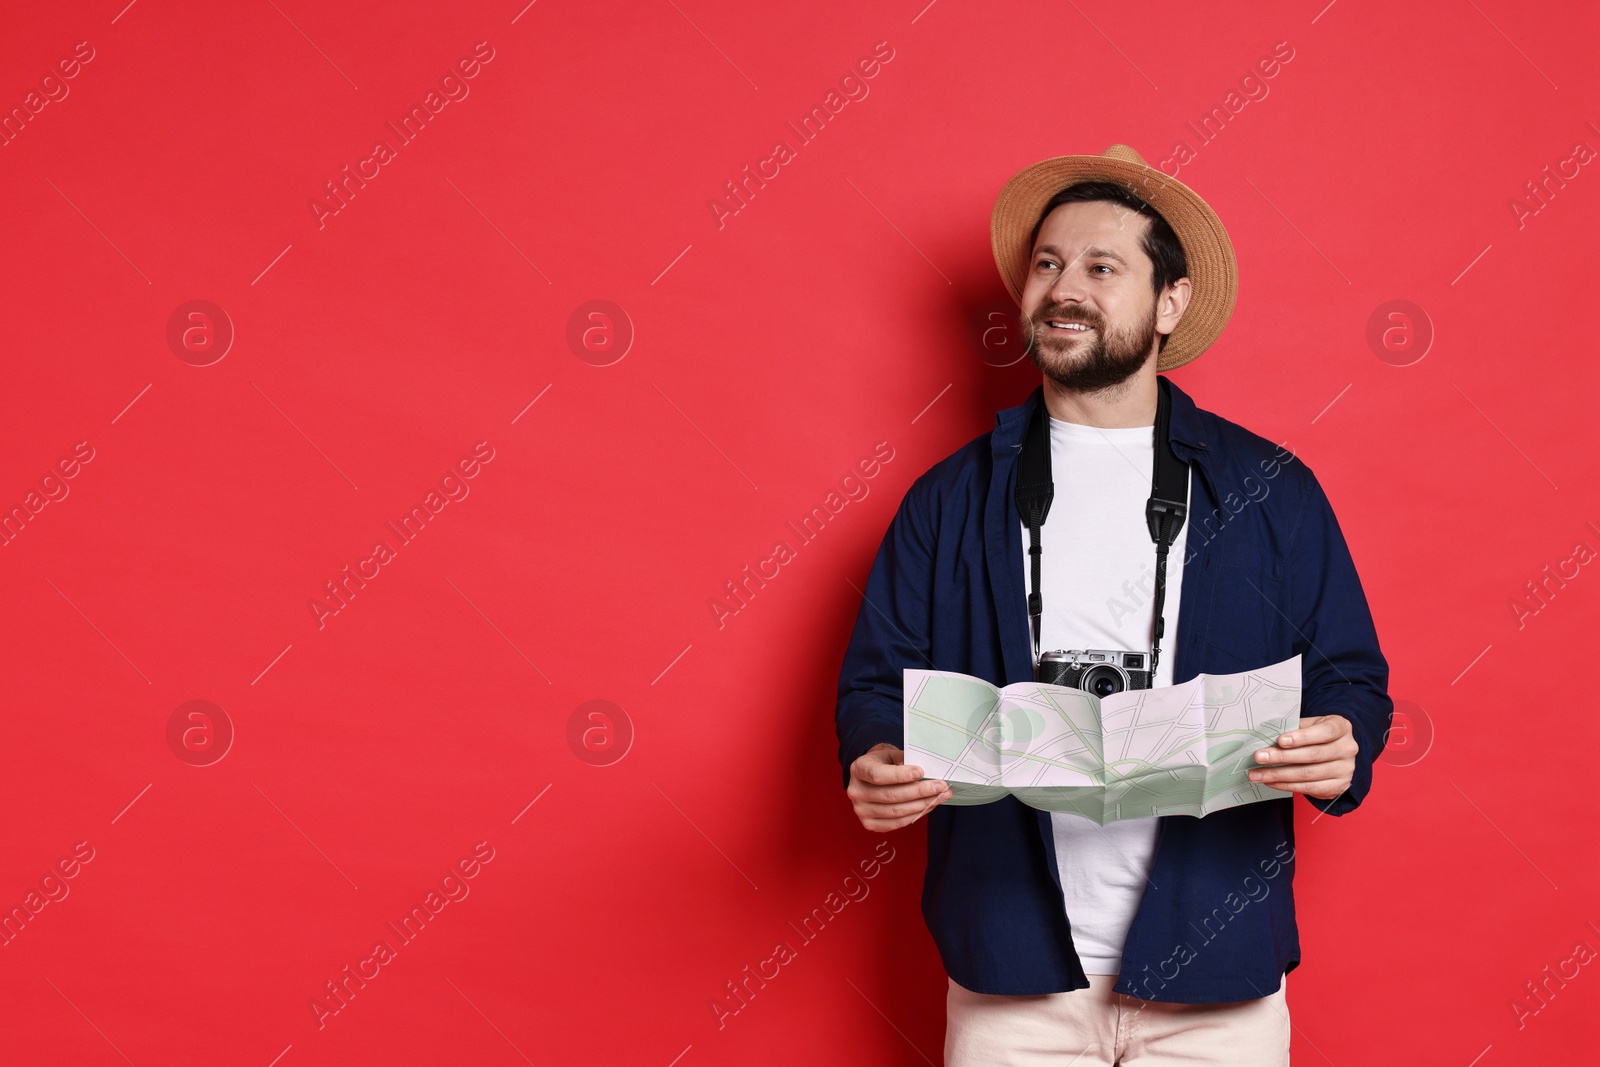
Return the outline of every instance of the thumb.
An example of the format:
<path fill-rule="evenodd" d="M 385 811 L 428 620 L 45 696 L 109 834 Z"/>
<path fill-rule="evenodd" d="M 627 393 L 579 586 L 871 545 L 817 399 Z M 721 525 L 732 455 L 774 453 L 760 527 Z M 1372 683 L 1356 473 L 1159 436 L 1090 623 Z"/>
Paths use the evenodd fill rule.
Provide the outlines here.
<path fill-rule="evenodd" d="M 905 783 L 919 780 L 924 774 L 922 767 L 904 765 L 904 752 L 898 747 L 883 742 L 864 753 L 861 777 L 870 783 L 880 785 Z"/>

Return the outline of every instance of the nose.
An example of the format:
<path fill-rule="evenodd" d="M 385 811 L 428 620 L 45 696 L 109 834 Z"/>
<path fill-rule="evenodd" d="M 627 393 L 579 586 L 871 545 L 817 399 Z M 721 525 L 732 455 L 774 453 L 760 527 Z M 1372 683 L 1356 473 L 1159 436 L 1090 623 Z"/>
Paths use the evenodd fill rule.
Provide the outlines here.
<path fill-rule="evenodd" d="M 1086 302 L 1087 290 L 1077 271 L 1070 264 L 1059 272 L 1048 292 L 1049 297 L 1057 304 L 1078 304 Z"/>

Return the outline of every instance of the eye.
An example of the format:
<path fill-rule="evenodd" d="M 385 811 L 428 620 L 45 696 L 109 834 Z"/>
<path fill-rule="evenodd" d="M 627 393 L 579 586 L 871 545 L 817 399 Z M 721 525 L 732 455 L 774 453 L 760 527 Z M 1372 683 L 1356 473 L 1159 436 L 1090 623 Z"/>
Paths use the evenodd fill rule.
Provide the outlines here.
<path fill-rule="evenodd" d="M 1048 265 L 1053 265 L 1054 261 L 1046 257 L 1042 257 L 1036 265 L 1040 269 L 1048 269 Z"/>
<path fill-rule="evenodd" d="M 1105 269 L 1109 272 L 1114 272 L 1113 268 L 1107 264 L 1102 263 L 1094 265 L 1091 270 Z"/>

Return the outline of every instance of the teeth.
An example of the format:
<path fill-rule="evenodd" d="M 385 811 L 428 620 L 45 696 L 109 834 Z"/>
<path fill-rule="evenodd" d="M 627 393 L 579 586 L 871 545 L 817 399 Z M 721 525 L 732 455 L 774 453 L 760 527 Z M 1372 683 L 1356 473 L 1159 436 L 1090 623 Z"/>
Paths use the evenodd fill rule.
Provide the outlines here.
<path fill-rule="evenodd" d="M 1051 327 L 1059 329 L 1068 329 L 1078 331 L 1085 331 L 1089 329 L 1086 325 L 1072 323 L 1067 324 L 1051 321 Z"/>

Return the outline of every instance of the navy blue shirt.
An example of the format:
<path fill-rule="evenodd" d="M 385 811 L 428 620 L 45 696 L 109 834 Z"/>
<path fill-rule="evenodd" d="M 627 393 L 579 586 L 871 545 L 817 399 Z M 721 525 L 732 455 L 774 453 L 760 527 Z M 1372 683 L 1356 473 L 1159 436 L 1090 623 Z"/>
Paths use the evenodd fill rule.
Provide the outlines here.
<path fill-rule="evenodd" d="M 1162 643 L 1177 685 L 1201 673 L 1227 675 L 1302 656 L 1302 717 L 1339 714 L 1350 721 L 1359 750 L 1350 787 L 1331 801 L 1301 796 L 1328 815 L 1345 816 L 1364 800 L 1391 721 L 1388 670 L 1354 564 L 1328 500 L 1311 470 L 1290 452 L 1198 406 L 1173 385 L 1169 434 L 1173 449 L 1193 471 L 1178 627 Z M 933 466 L 909 487 L 875 556 L 839 678 L 836 724 L 845 785 L 852 762 L 879 742 L 903 746 L 903 673 L 906 667 L 962 672 L 1002 685 L 1033 680 L 1022 535 L 1013 495 L 1018 454 L 1028 419 L 1042 398 L 1042 385 L 1022 404 L 997 413 L 995 428 Z M 1161 816 L 1152 868 L 1124 945 L 1115 991 L 1151 1000 L 1185 1003 L 1229 1002 L 1267 996 L 1301 960 L 1293 898 L 1295 793 L 1226 809 L 1202 817 Z M 1088 988 L 1065 911 L 1050 815 L 1010 796 L 983 806 L 936 806 L 924 819 L 929 842 L 921 908 L 948 975 L 970 991 L 995 994 L 1040 994 Z"/>

